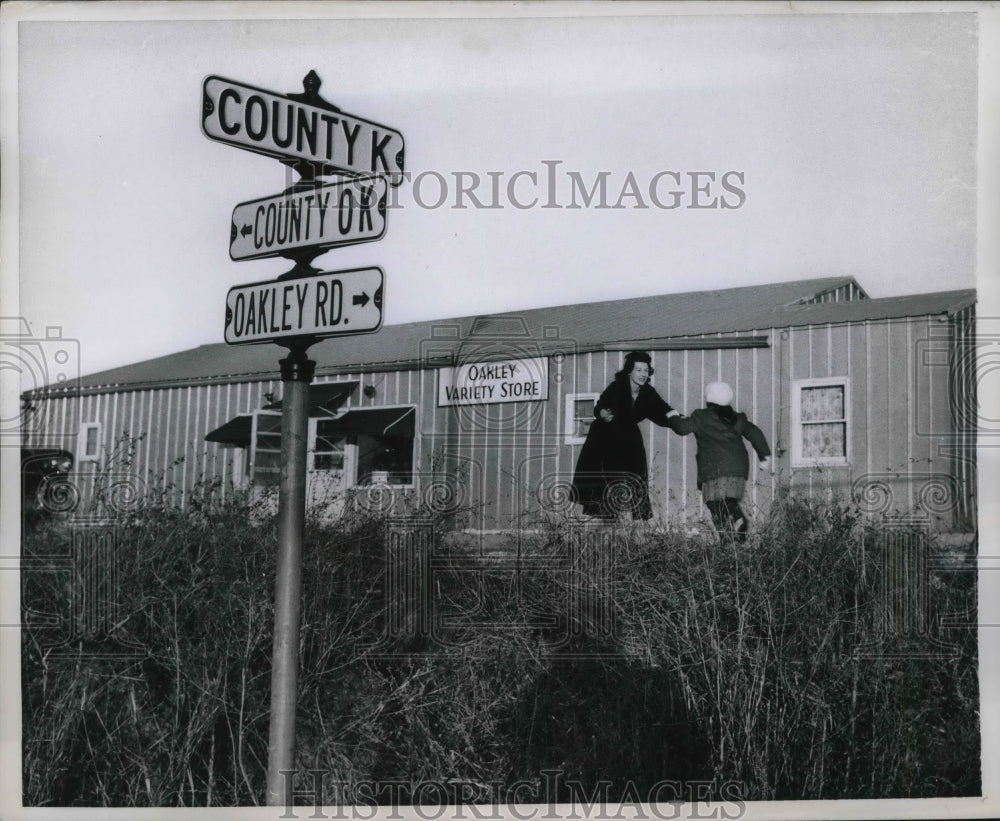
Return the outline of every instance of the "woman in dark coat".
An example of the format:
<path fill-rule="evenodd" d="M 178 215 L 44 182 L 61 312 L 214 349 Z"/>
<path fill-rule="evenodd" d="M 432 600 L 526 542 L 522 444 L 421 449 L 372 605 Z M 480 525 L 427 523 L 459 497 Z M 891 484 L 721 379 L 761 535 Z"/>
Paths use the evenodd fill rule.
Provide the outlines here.
<path fill-rule="evenodd" d="M 650 355 L 642 350 L 628 353 L 622 368 L 595 404 L 595 420 L 591 425 L 577 463 L 573 484 L 576 501 L 583 505 L 583 513 L 613 520 L 619 512 L 630 511 L 634 519 L 648 520 L 652 515 L 648 491 L 648 470 L 643 438 L 638 426 L 639 421 L 649 419 L 659 426 L 672 427 L 679 414 L 661 398 L 648 381 L 653 373 Z"/>
<path fill-rule="evenodd" d="M 763 432 L 742 413 L 735 411 L 731 405 L 734 391 L 725 382 L 714 382 L 707 385 L 705 391 L 706 407 L 676 421 L 674 429 L 680 435 L 694 434 L 697 442 L 697 482 L 720 537 L 744 540 L 748 529 L 747 518 L 740 505 L 749 471 L 749 460 L 744 439 L 750 443 L 758 456 L 760 469 L 766 469 L 769 465 L 770 450 Z"/>

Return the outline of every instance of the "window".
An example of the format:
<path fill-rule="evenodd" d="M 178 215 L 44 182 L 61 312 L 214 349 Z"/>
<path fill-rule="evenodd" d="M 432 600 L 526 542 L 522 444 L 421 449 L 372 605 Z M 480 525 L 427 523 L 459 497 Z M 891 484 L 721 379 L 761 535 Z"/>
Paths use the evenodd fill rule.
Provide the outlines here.
<path fill-rule="evenodd" d="M 565 403 L 564 440 L 566 444 L 580 444 L 584 442 L 591 423 L 595 420 L 594 409 L 599 397 L 599 393 L 576 393 L 566 395 Z"/>
<path fill-rule="evenodd" d="M 78 441 L 79 449 L 77 456 L 77 462 L 98 460 L 100 455 L 101 424 L 97 422 L 91 423 L 83 423 L 80 428 Z"/>
<path fill-rule="evenodd" d="M 361 485 L 378 484 L 409 485 L 413 483 L 415 424 L 416 413 L 413 406 L 350 410 L 341 416 L 329 421 L 327 429 L 331 434 L 338 433 L 346 438 L 349 457 L 356 460 L 354 484 Z M 349 485 L 352 477 L 347 475 Z"/>
<path fill-rule="evenodd" d="M 792 393 L 792 467 L 824 465 L 847 465 L 849 455 L 849 387 L 847 379 L 794 381 Z"/>
<path fill-rule="evenodd" d="M 335 430 L 336 419 L 315 419 L 315 428 L 311 438 L 314 443 L 311 453 L 312 457 L 311 469 L 322 471 L 343 471 L 346 465 L 347 437 Z"/>
<path fill-rule="evenodd" d="M 314 473 L 323 473 L 333 477 L 343 488 L 357 484 L 380 484 L 411 485 L 413 481 L 415 430 L 415 407 L 355 409 L 337 416 L 314 417 L 309 419 L 307 454 L 307 469 Z M 254 482 L 265 485 L 276 485 L 280 482 L 281 460 L 281 411 L 264 409 L 253 412 L 251 443 L 251 469 Z M 221 441 L 221 428 L 211 433 L 212 441 Z"/>
<path fill-rule="evenodd" d="M 254 412 L 253 419 L 251 464 L 254 482 L 264 485 L 277 485 L 280 481 L 281 459 L 281 423 L 282 415 L 280 411 L 259 410 Z"/>
<path fill-rule="evenodd" d="M 412 485 L 413 481 L 413 457 L 414 443 L 412 438 L 379 435 L 359 434 L 357 438 L 358 446 L 358 469 L 357 484 L 366 484 Z"/>

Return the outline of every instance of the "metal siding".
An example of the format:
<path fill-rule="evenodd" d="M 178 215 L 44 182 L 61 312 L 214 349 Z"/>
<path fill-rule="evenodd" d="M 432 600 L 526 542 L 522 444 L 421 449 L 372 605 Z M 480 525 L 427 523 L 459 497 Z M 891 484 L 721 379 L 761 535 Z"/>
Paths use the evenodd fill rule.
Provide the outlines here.
<path fill-rule="evenodd" d="M 907 364 L 909 351 L 906 322 L 887 322 L 888 342 L 886 352 L 886 379 L 878 385 L 885 395 L 888 417 L 888 435 L 886 439 L 875 444 L 882 451 L 879 455 L 883 463 L 901 478 L 894 493 L 894 504 L 901 510 L 911 510 L 910 466 L 907 460 L 908 445 L 910 388 Z"/>
<path fill-rule="evenodd" d="M 830 376 L 829 325 L 819 325 L 809 327 L 810 353 L 810 377 L 815 378 L 824 378 Z"/>
<path fill-rule="evenodd" d="M 740 409 L 747 414 L 750 421 L 757 425 L 765 436 L 772 451 L 776 448 L 772 431 L 773 409 L 768 401 L 772 391 L 770 362 L 773 350 L 769 348 L 759 349 L 755 348 L 745 352 L 749 359 L 748 367 L 743 367 Z M 765 473 L 760 472 L 756 465 L 756 455 L 752 453 L 748 500 L 751 509 L 759 511 L 768 510 L 772 501 L 772 485 L 771 470 Z"/>
<path fill-rule="evenodd" d="M 667 436 L 666 467 L 664 474 L 664 491 L 669 515 L 675 518 L 678 514 L 678 504 L 683 495 L 684 469 L 682 462 L 682 456 L 686 449 L 683 437 Z M 681 400 L 675 392 L 675 386 L 683 385 L 683 375 L 682 366 L 677 363 L 683 358 L 677 351 L 666 351 L 669 390 L 664 398 L 674 407 L 684 414 L 689 413 L 689 409 L 681 402 L 683 387 L 677 388 L 681 396 Z"/>
<path fill-rule="evenodd" d="M 439 411 L 437 404 L 435 391 L 436 371 L 428 370 L 420 373 L 418 381 L 419 394 L 417 403 L 418 407 L 418 419 L 416 427 L 416 437 L 420 446 L 414 461 L 415 470 L 420 471 L 428 469 L 424 459 L 428 462 L 432 459 L 438 444 L 439 436 L 446 432 L 446 428 L 439 431 L 436 424 Z"/>
<path fill-rule="evenodd" d="M 849 421 L 851 456 L 851 469 L 853 483 L 870 472 L 870 461 L 869 434 L 871 401 L 870 396 L 870 373 L 869 369 L 870 351 L 867 339 L 868 333 L 867 323 L 849 325 L 849 357 L 847 374 L 850 378 L 851 404 Z"/>
<path fill-rule="evenodd" d="M 951 471 L 957 482 L 958 497 L 954 509 L 955 525 L 965 530 L 975 530 L 978 515 L 977 490 L 977 430 L 980 418 L 979 414 L 976 377 L 976 342 L 975 307 L 971 306 L 955 314 L 950 323 L 949 350 L 951 409 L 948 422 L 955 435 L 955 445 L 951 462 Z"/>
<path fill-rule="evenodd" d="M 701 497 L 697 487 L 697 478 L 696 447 L 692 446 L 693 439 L 685 443 L 685 453 L 687 457 L 686 471 L 683 485 L 685 496 L 685 516 L 693 515 L 699 518 L 703 518 L 705 513 L 701 501 Z M 706 382 L 707 358 L 712 352 L 700 350 L 691 352 L 689 360 L 690 368 L 688 372 L 687 389 L 689 399 L 688 405 L 692 410 L 703 406 L 704 386 Z"/>
<path fill-rule="evenodd" d="M 235 468 L 235 448 L 224 448 L 217 446 L 224 454 L 224 461 L 221 474 L 223 481 L 221 492 L 222 501 L 225 502 L 230 491 L 230 487 L 238 487 L 238 479 Z M 224 398 L 219 407 L 220 414 L 216 417 L 220 425 L 233 417 L 232 408 L 232 402 L 233 384 L 226 384 Z M 214 424 L 210 429 L 215 428 Z"/>
<path fill-rule="evenodd" d="M 810 334 L 808 328 L 789 328 L 788 350 L 790 367 L 788 376 L 791 381 L 810 378 L 810 357 L 809 338 Z"/>
<path fill-rule="evenodd" d="M 681 517 L 686 519 L 688 515 L 688 477 L 689 473 L 688 460 L 688 447 L 683 447 L 681 451 L 682 457 L 680 461 L 680 473 L 678 485 Z M 686 413 L 692 410 L 689 397 L 689 382 L 688 378 L 691 355 L 691 351 L 684 350 L 680 372 L 681 390 L 680 390 L 682 405 Z"/>
<path fill-rule="evenodd" d="M 109 459 L 116 459 L 119 444 L 118 421 L 119 421 L 118 410 L 119 401 L 122 395 L 118 393 L 108 395 L 108 405 L 106 414 L 110 419 L 106 435 L 106 439 L 108 443 L 108 449 L 107 453 Z"/>
<path fill-rule="evenodd" d="M 749 419 L 764 431 L 767 427 L 761 427 L 757 411 L 758 365 L 758 349 L 754 348 L 748 351 L 749 357 L 749 367 L 741 369 L 739 385 L 740 402 L 738 406 L 747 414 Z M 748 485 L 747 503 L 751 511 L 757 511 L 760 505 L 759 482 L 762 477 L 756 466 L 757 460 L 753 458 L 754 454 L 751 458 L 751 468 Z M 772 440 L 768 439 L 768 443 L 772 445 Z"/>
<path fill-rule="evenodd" d="M 783 480 L 785 474 L 783 454 L 779 453 L 780 448 L 787 447 L 787 437 L 782 428 L 782 418 L 781 410 L 783 399 L 779 392 L 780 380 L 780 365 L 783 347 L 781 333 L 775 328 L 770 331 L 771 342 L 770 355 L 770 389 L 769 394 L 761 394 L 769 398 L 771 419 L 770 430 L 772 454 L 771 479 L 770 487 L 772 499 L 778 495 L 778 483 Z"/>
<path fill-rule="evenodd" d="M 76 399 L 63 397 L 58 399 L 43 401 L 44 410 L 35 441 L 40 444 L 46 442 L 46 431 L 53 430 L 57 432 L 55 444 L 61 440 L 59 447 L 66 450 L 72 450 L 72 432 L 66 418 L 72 416 L 70 403 L 80 401 Z"/>
<path fill-rule="evenodd" d="M 884 389 L 888 381 L 888 329 L 886 323 L 866 322 L 867 336 L 868 359 L 866 392 L 867 396 L 866 411 L 867 447 L 866 474 L 870 480 L 875 479 L 875 473 L 884 474 L 890 466 L 886 460 L 887 446 L 890 435 L 890 415 L 888 405 L 888 397 Z"/>
<path fill-rule="evenodd" d="M 146 486 L 150 488 L 153 475 L 151 455 L 154 451 L 153 447 L 154 437 L 152 430 L 154 409 L 156 403 L 155 398 L 162 392 L 144 391 L 142 395 L 141 410 L 140 418 L 144 420 L 141 426 L 141 433 L 145 435 L 142 448 L 143 456 L 143 476 Z"/>
<path fill-rule="evenodd" d="M 495 522 L 502 528 L 507 520 L 510 512 L 505 499 L 505 488 L 504 475 L 505 457 L 509 456 L 512 449 L 510 429 L 511 424 L 510 411 L 517 409 L 516 405 L 501 404 L 488 407 L 487 422 L 487 431 L 484 444 L 486 459 L 493 469 L 488 475 L 488 482 L 492 483 L 491 491 L 486 493 L 492 507 L 492 515 Z M 489 429 L 494 430 L 494 439 L 490 440 Z"/>
<path fill-rule="evenodd" d="M 827 323 L 822 325 L 813 325 L 790 330 L 790 358 L 792 362 L 792 380 L 833 378 L 847 375 L 846 352 L 847 327 L 834 327 Z M 804 491 L 811 496 L 820 496 L 829 502 L 848 500 L 850 495 L 852 463 L 845 467 L 831 466 L 796 468 L 792 470 L 790 486 Z M 788 402 L 792 401 L 792 389 L 790 383 L 785 389 L 788 395 Z M 797 434 L 791 430 L 789 418 L 788 437 Z"/>
<path fill-rule="evenodd" d="M 916 386 L 914 368 L 912 320 L 904 320 L 905 332 L 905 347 L 906 353 L 904 374 L 906 383 L 904 396 L 906 403 L 905 423 L 906 429 L 906 445 L 907 501 L 907 510 L 912 510 L 915 501 L 914 497 L 913 476 L 914 472 L 913 455 L 913 409 L 917 400 Z"/>
<path fill-rule="evenodd" d="M 531 403 L 519 403 L 500 405 L 502 416 L 506 418 L 498 432 L 499 463 L 498 472 L 498 508 L 501 521 L 513 523 L 518 506 L 516 502 L 516 487 L 518 468 L 524 457 L 525 439 L 530 437 L 518 436 L 517 421 L 517 411 L 525 404 L 539 414 L 537 421 L 532 414 L 529 424 L 540 423 L 540 416 L 545 404 L 539 401 Z M 512 438 L 519 441 L 515 444 L 511 442 Z"/>
<path fill-rule="evenodd" d="M 521 497 L 520 509 L 536 518 L 543 512 L 540 508 L 537 490 L 543 481 L 571 481 L 575 462 L 575 447 L 564 444 L 563 433 L 563 411 L 565 394 L 575 392 L 574 387 L 577 383 L 575 377 L 581 357 L 573 353 L 564 355 L 554 368 L 550 365 L 550 399 L 541 407 L 540 436 L 532 438 L 528 443 L 524 456 L 524 481 L 520 491 Z"/>
<path fill-rule="evenodd" d="M 805 339 L 804 334 L 797 334 L 795 328 L 784 330 L 782 336 L 786 343 L 784 355 L 781 362 L 779 393 L 782 402 L 783 420 L 782 428 L 786 436 L 788 491 L 794 493 L 808 487 L 808 477 L 800 470 L 791 468 L 791 455 L 793 451 L 792 438 L 797 434 L 792 428 L 791 404 L 792 400 L 792 381 L 798 378 L 802 378 L 801 367 L 796 365 L 797 360 L 804 360 L 796 353 L 804 347 L 798 342 Z"/>
<path fill-rule="evenodd" d="M 185 501 L 183 482 L 184 462 L 179 460 L 184 454 L 186 412 L 187 406 L 186 399 L 187 389 L 183 388 L 171 389 L 170 396 L 169 415 L 167 421 L 167 425 L 169 433 L 169 447 L 165 455 L 165 467 L 167 471 L 167 482 L 173 485 L 173 498 L 176 503 L 183 505 Z"/>
<path fill-rule="evenodd" d="M 495 527 L 505 527 L 509 511 L 505 502 L 503 471 L 506 456 L 510 453 L 512 446 L 510 430 L 511 423 L 510 411 L 516 409 L 516 405 L 499 404 L 488 407 L 487 418 L 487 430 L 484 439 L 483 455 L 490 468 L 486 481 L 487 488 L 486 497 L 489 503 L 487 512 L 493 520 Z"/>
<path fill-rule="evenodd" d="M 183 420 L 183 438 L 181 446 L 181 454 L 184 458 L 181 468 L 181 489 L 182 505 L 186 503 L 189 491 L 194 481 L 192 474 L 192 465 L 197 461 L 196 454 L 192 454 L 191 441 L 191 419 L 194 400 L 194 393 L 192 387 L 185 388 Z"/>
<path fill-rule="evenodd" d="M 206 403 L 204 394 L 212 388 L 201 386 L 193 390 L 194 410 L 194 423 L 189 432 L 189 441 L 188 452 L 192 452 L 195 456 L 189 469 L 189 487 L 197 489 L 200 483 L 210 478 L 207 474 L 208 449 L 203 437 L 211 429 L 208 425 L 208 407 Z"/>
<path fill-rule="evenodd" d="M 201 388 L 200 404 L 204 407 L 204 418 L 201 428 L 196 427 L 198 444 L 202 449 L 201 474 L 206 481 L 211 482 L 216 479 L 222 480 L 219 490 L 220 499 L 225 499 L 229 448 L 216 443 L 206 443 L 203 437 L 211 430 L 226 422 L 231 417 L 227 417 L 228 404 L 226 386 L 206 387 Z"/>
<path fill-rule="evenodd" d="M 915 396 L 912 408 L 914 437 L 914 458 L 917 464 L 926 466 L 927 470 L 934 472 L 932 440 L 930 434 L 933 428 L 932 410 L 934 386 L 934 364 L 927 359 L 927 343 L 930 338 L 931 323 L 929 319 L 923 319 L 916 328 L 917 340 L 915 351 L 917 355 L 914 377 L 915 381 Z"/>
<path fill-rule="evenodd" d="M 851 325 L 838 325 L 836 326 L 828 326 L 828 372 L 830 376 L 850 376 L 850 369 Z"/>
<path fill-rule="evenodd" d="M 704 383 L 721 378 L 734 386 L 734 405 L 763 430 L 773 448 L 790 446 L 787 407 L 793 378 L 849 376 L 851 471 L 804 469 L 788 477 L 786 458 L 774 456 L 774 475 L 751 474 L 747 503 L 754 511 L 767 509 L 781 481 L 798 491 L 828 492 L 868 473 L 898 473 L 893 484 L 896 508 L 908 508 L 918 499 L 917 474 L 951 469 L 966 490 L 957 515 L 969 518 L 974 506 L 974 431 L 958 431 L 949 406 L 949 386 L 960 408 L 974 402 L 973 374 L 966 369 L 951 385 L 943 369 L 923 366 L 919 344 L 933 332 L 934 322 L 923 318 L 900 322 L 882 321 L 790 329 L 786 338 L 772 328 L 770 348 L 654 352 L 654 385 L 666 401 L 686 414 L 700 406 Z M 414 405 L 420 407 L 415 446 L 415 470 L 430 469 L 436 447 L 445 446 L 451 455 L 442 467 L 451 473 L 462 460 L 476 466 L 470 475 L 473 504 L 486 504 L 484 524 L 489 529 L 538 520 L 536 489 L 552 473 L 569 482 L 581 447 L 563 444 L 564 397 L 567 393 L 602 392 L 620 366 L 624 353 L 591 352 L 568 355 L 562 365 L 549 360 L 549 398 L 541 405 L 538 426 L 526 435 L 517 425 L 518 402 L 477 408 L 487 425 L 459 426 L 457 408 L 437 408 L 436 370 L 350 375 L 361 380 L 379 378 L 375 399 L 366 398 L 361 390 L 348 400 L 349 406 Z M 66 434 L 69 421 L 101 421 L 104 453 L 110 453 L 121 434 L 145 437 L 135 462 L 151 481 L 177 482 L 183 494 L 202 476 L 242 481 L 242 449 L 203 442 L 204 434 L 236 415 L 260 407 L 265 392 L 280 389 L 279 381 L 147 390 L 46 400 L 43 431 L 30 434 L 29 441 L 41 440 L 55 430 Z M 650 460 L 650 487 L 655 510 L 662 515 L 704 515 L 696 487 L 695 443 L 649 424 L 641 426 Z M 972 337 L 971 310 L 953 321 L 951 352 Z M 956 443 L 952 450 L 936 455 L 933 436 L 950 433 Z M 173 471 L 167 469 L 179 455 L 187 455 L 183 467 Z M 79 418 L 70 413 L 71 402 L 80 402 Z"/>

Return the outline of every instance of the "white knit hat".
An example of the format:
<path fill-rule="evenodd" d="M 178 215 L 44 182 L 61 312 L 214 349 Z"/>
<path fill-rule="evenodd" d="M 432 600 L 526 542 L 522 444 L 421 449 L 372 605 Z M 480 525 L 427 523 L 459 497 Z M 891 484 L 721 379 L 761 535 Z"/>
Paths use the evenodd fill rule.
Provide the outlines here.
<path fill-rule="evenodd" d="M 705 398 L 706 402 L 722 406 L 731 405 L 733 398 L 733 392 L 731 387 L 725 382 L 712 382 L 705 386 Z"/>

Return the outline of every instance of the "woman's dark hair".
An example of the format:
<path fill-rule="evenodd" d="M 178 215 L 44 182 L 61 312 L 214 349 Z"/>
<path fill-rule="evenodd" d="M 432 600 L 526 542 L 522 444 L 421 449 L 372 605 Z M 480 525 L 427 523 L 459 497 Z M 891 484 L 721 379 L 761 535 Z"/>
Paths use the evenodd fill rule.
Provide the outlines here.
<path fill-rule="evenodd" d="M 708 402 L 706 407 L 714 412 L 717 416 L 730 426 L 734 425 L 737 420 L 738 416 L 737 412 L 729 405 L 722 406 L 714 403 Z"/>
<path fill-rule="evenodd" d="M 632 372 L 636 363 L 641 362 L 649 365 L 649 377 L 653 375 L 654 371 L 650 354 L 647 351 L 630 351 L 626 356 L 621 370 L 616 373 L 616 379 L 622 379 Z"/>

